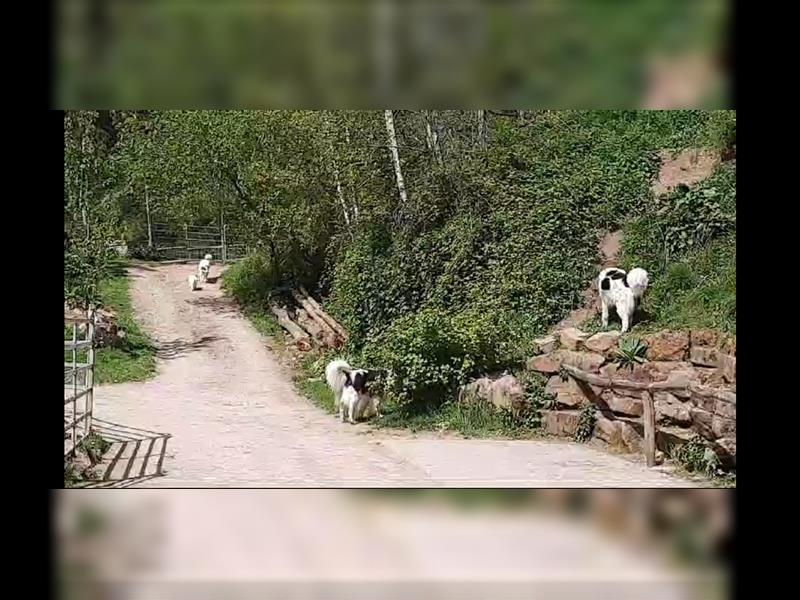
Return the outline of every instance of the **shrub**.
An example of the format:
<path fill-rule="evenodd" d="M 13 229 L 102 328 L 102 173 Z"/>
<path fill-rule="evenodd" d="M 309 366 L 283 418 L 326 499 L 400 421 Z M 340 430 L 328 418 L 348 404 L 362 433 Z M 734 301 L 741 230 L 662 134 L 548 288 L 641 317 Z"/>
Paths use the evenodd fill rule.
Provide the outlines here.
<path fill-rule="evenodd" d="M 386 381 L 386 390 L 403 402 L 420 402 L 438 404 L 452 397 L 456 388 L 480 372 L 495 370 L 522 360 L 523 354 L 514 342 L 516 335 L 508 326 L 509 321 L 484 312 L 466 311 L 452 315 L 442 310 L 429 308 L 397 320 L 382 333 L 367 343 L 362 354 L 364 364 L 379 365 L 390 373 Z"/>
<path fill-rule="evenodd" d="M 585 404 L 582 408 L 579 414 L 578 424 L 574 436 L 574 440 L 581 443 L 586 442 L 591 439 L 597 419 L 596 408 L 593 404 Z"/>
<path fill-rule="evenodd" d="M 625 267 L 641 266 L 651 273 L 650 288 L 644 298 L 643 308 L 650 320 L 649 327 L 685 328 L 708 327 L 735 334 L 736 322 L 736 212 L 735 168 L 725 163 L 706 181 L 689 190 L 678 190 L 643 217 L 632 222 L 625 227 L 622 262 Z"/>
<path fill-rule="evenodd" d="M 226 293 L 232 296 L 243 306 L 250 307 L 250 306 L 259 307 L 265 303 L 271 290 L 276 286 L 278 279 L 268 258 L 260 254 L 251 254 L 240 261 L 230 266 L 225 272 L 222 279 L 222 286 Z"/>

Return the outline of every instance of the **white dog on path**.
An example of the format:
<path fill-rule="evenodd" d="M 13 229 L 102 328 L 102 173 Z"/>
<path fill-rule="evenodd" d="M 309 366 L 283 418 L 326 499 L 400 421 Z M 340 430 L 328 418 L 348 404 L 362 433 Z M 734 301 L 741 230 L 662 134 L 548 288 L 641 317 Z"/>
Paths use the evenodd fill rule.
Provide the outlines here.
<path fill-rule="evenodd" d="M 198 266 L 198 276 L 201 282 L 205 283 L 207 279 L 210 272 L 210 266 L 212 258 L 212 254 L 206 254 L 203 259 L 199 261 Z"/>
<path fill-rule="evenodd" d="M 361 369 L 353 369 L 345 360 L 334 360 L 327 365 L 325 373 L 327 383 L 334 394 L 334 407 L 338 412 L 342 422 L 346 420 L 352 423 L 371 416 L 380 416 L 378 409 L 378 400 L 370 395 L 365 387 L 368 377 L 368 371 Z"/>

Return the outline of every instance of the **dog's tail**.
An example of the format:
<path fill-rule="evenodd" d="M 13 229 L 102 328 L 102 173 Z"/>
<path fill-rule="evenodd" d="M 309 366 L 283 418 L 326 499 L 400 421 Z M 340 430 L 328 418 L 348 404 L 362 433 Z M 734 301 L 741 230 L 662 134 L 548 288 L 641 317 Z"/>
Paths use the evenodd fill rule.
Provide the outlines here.
<path fill-rule="evenodd" d="M 326 382 L 333 392 L 337 401 L 339 400 L 348 378 L 348 374 L 351 369 L 350 365 L 344 360 L 339 359 L 330 362 L 325 369 Z"/>
<path fill-rule="evenodd" d="M 627 281 L 629 286 L 633 292 L 636 299 L 641 299 L 647 288 L 649 283 L 649 275 L 643 268 L 633 268 L 627 275 Z"/>

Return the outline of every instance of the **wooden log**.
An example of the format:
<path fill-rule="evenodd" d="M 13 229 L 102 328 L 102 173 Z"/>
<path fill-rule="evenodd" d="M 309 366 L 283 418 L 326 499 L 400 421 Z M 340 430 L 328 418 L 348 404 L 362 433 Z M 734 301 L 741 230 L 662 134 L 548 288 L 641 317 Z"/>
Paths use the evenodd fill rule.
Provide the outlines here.
<path fill-rule="evenodd" d="M 304 309 L 301 308 L 296 310 L 296 321 L 299 326 L 307 332 L 308 332 L 310 336 L 326 346 L 332 347 L 333 341 L 333 333 L 325 330 L 315 321 L 314 321 Z"/>
<path fill-rule="evenodd" d="M 689 384 L 689 391 L 697 395 L 736 404 L 736 393 L 727 390 L 714 388 L 695 383 Z"/>
<path fill-rule="evenodd" d="M 336 333 L 335 329 L 330 326 L 316 311 L 310 302 L 296 290 L 292 290 L 292 295 L 296 302 L 303 308 L 310 318 L 314 320 L 320 327 L 330 333 L 331 339 Z"/>
<path fill-rule="evenodd" d="M 273 304 L 274 305 L 270 305 L 270 310 L 276 317 L 279 323 L 293 338 L 297 342 L 304 342 L 310 346 L 311 346 L 311 339 L 308 333 L 291 320 L 286 309 L 277 306 Z"/>
<path fill-rule="evenodd" d="M 309 302 L 319 316 L 340 336 L 345 340 L 347 339 L 348 335 L 346 331 L 338 322 L 325 312 L 312 296 L 307 292 L 303 286 L 300 287 L 300 292 L 305 299 Z"/>
<path fill-rule="evenodd" d="M 652 468 L 656 463 L 655 457 L 656 447 L 656 425 L 653 395 L 648 391 L 643 391 L 641 396 L 643 407 L 644 443 L 644 450 L 647 466 Z"/>

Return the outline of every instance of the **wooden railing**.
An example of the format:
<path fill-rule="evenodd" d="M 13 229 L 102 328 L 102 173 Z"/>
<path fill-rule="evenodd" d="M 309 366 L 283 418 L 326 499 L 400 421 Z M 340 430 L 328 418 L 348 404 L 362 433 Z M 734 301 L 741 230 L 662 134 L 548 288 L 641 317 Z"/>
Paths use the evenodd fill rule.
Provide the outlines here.
<path fill-rule="evenodd" d="M 644 452 L 647 465 L 651 467 L 656 464 L 656 419 L 653 395 L 657 391 L 672 392 L 678 392 L 684 395 L 693 393 L 702 396 L 721 400 L 735 404 L 736 400 L 736 394 L 732 392 L 708 387 L 689 380 L 669 380 L 649 383 L 637 382 L 611 377 L 607 377 L 587 372 L 570 365 L 563 364 L 562 368 L 584 391 L 586 385 L 607 389 L 619 389 L 639 391 L 643 407 L 642 419 L 644 436 Z M 585 396 L 591 400 L 597 395 L 593 391 L 586 390 Z"/>

